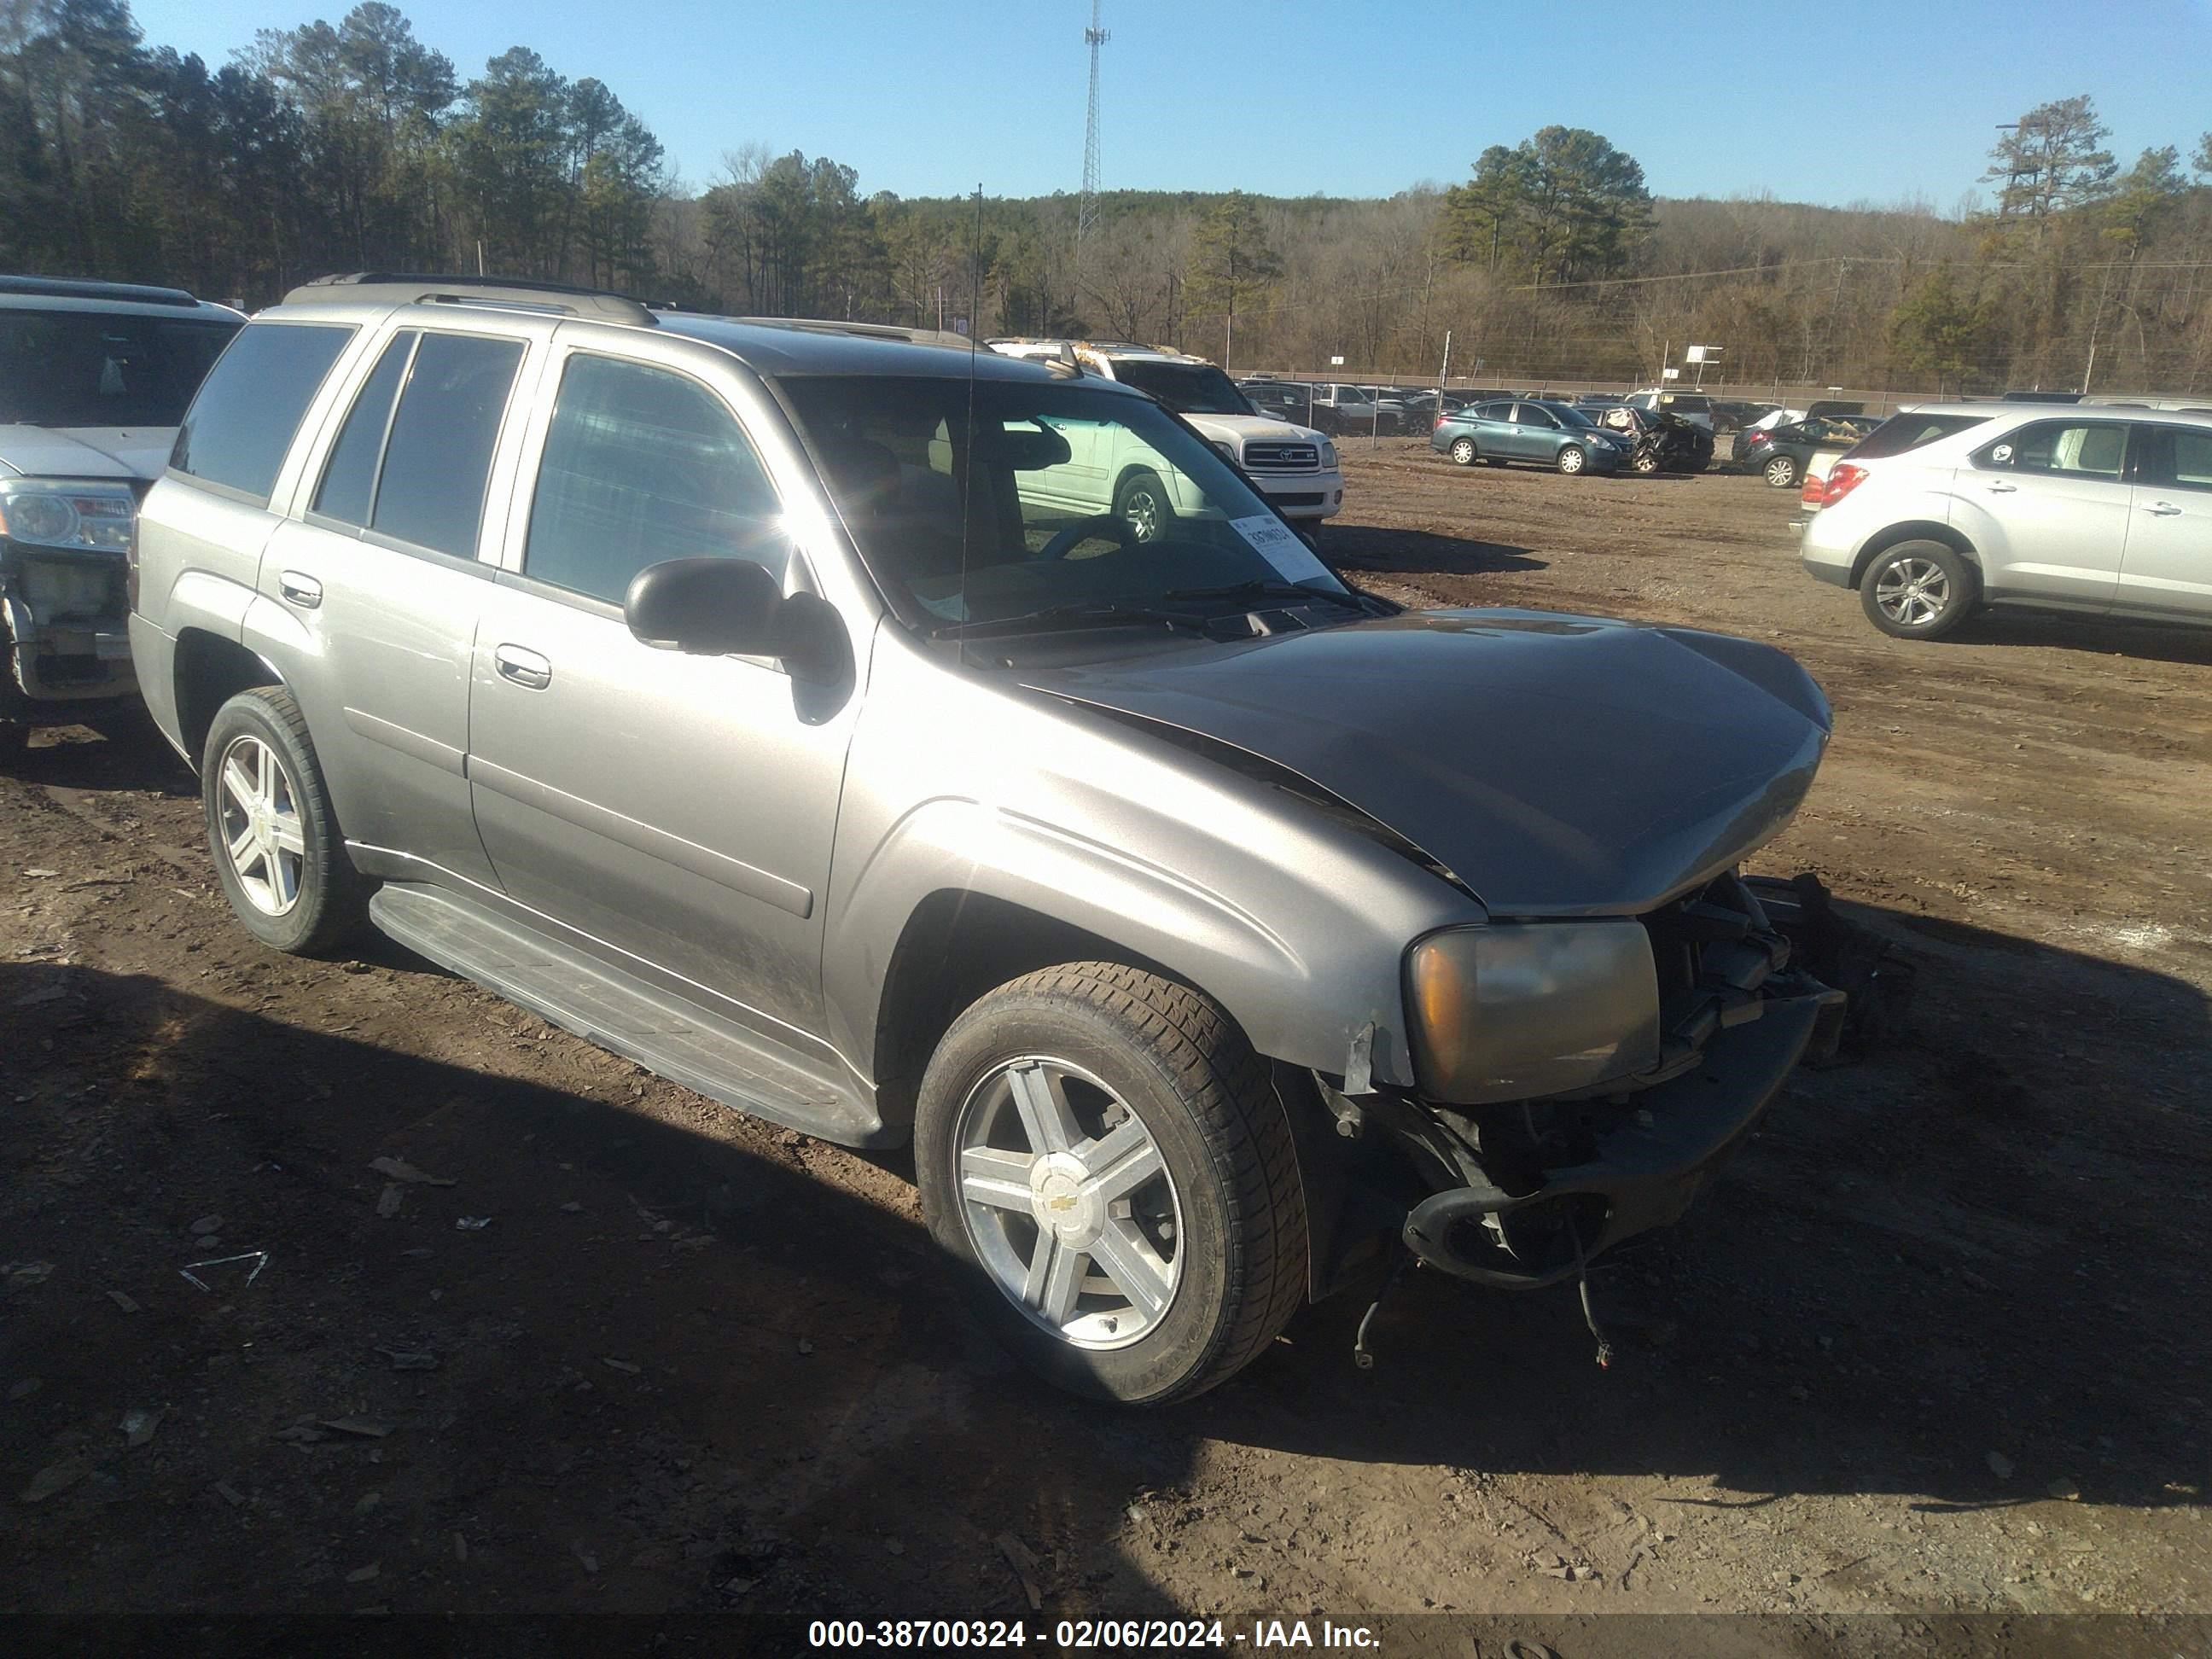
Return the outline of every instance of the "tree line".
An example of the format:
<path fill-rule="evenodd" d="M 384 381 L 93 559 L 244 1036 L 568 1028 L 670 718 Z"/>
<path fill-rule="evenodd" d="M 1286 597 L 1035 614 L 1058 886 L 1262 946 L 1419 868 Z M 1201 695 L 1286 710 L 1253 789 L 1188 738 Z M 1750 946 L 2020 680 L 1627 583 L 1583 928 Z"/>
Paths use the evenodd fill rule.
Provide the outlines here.
<path fill-rule="evenodd" d="M 1654 195 L 1638 161 L 1595 132 L 1556 125 L 1480 153 L 1460 184 L 1419 185 L 1385 200 L 1109 191 L 1086 237 L 1074 197 L 899 198 L 830 157 L 742 147 L 697 185 L 676 176 L 658 139 L 608 86 L 514 46 L 467 76 L 383 0 L 257 38 L 220 67 L 145 41 L 125 0 L 0 0 L 0 268 L 166 282 L 259 306 L 306 277 L 342 270 L 477 270 L 614 287 L 665 303 L 745 314 L 826 316 L 1003 333 L 1092 334 L 1175 344 L 1243 367 L 1316 368 L 1340 356 L 1362 374 L 1434 374 L 1449 331 L 1455 374 L 1644 380 L 1692 342 L 1717 346 L 1726 381 L 1923 390 L 2073 386 L 2191 392 L 2212 387 L 2212 135 L 2118 163 L 2089 98 L 2063 98 L 2025 112 L 2004 131 L 1976 199 L 1947 214 L 1926 200 L 1834 210 L 1759 198 L 1682 199 Z"/>

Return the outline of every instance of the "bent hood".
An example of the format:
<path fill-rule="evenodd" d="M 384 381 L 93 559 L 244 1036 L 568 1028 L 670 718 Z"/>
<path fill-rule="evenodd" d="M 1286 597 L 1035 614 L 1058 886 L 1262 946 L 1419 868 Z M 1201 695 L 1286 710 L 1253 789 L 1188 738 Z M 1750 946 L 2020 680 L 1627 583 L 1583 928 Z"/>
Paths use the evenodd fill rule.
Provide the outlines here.
<path fill-rule="evenodd" d="M 1828 704 L 1806 671 L 1780 650 L 1727 635 L 1533 611 L 1471 610 L 1413 613 L 1110 664 L 1030 671 L 1023 680 L 1034 690 L 1224 742 L 1294 772 L 1379 821 L 1458 877 L 1495 915 L 1620 915 L 1645 912 L 1741 860 L 1784 826 L 1809 788 L 1829 733 Z"/>
<path fill-rule="evenodd" d="M 165 470 L 174 443 L 175 428 L 137 427 L 125 428 L 62 428 L 14 424 L 0 426 L 0 476 L 112 479 L 145 482 L 159 477 Z"/>

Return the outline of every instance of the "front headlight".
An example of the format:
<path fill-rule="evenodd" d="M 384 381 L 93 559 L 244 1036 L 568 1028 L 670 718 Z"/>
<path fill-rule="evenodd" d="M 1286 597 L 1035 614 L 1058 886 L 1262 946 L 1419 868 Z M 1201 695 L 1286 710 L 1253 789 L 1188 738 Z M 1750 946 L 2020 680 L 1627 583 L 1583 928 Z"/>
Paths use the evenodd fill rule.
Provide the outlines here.
<path fill-rule="evenodd" d="M 126 550 L 137 502 L 127 486 L 38 479 L 0 480 L 0 533 L 24 544 L 122 553 Z"/>
<path fill-rule="evenodd" d="M 1657 1061 L 1660 1052 L 1656 975 L 1649 937 L 1638 921 L 1607 921 L 1496 925 L 1437 933 L 1416 945 L 1407 957 L 1408 1002 L 1417 1073 L 1424 1091 L 1443 1101 L 1468 1104 L 1543 1097 L 1626 1077 Z"/>
<path fill-rule="evenodd" d="M 1336 471 L 1340 465 L 1338 452 L 1332 441 L 1324 438 L 1320 447 L 1321 463 L 1324 470 Z"/>
<path fill-rule="evenodd" d="M 1226 461 L 1233 466 L 1241 466 L 1241 459 L 1236 448 L 1226 441 L 1217 440 L 1209 440 L 1210 446 Z"/>

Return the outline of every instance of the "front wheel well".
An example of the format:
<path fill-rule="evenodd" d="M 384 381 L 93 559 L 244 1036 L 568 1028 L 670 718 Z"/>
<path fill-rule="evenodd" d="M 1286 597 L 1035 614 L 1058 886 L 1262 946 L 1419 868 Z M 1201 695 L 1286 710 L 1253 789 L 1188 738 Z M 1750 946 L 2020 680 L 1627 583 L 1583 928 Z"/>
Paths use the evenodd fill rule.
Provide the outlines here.
<path fill-rule="evenodd" d="M 1850 586 L 1856 590 L 1863 583 L 1867 569 L 1879 555 L 1900 543 L 1916 540 L 1933 540 L 1954 549 L 1974 565 L 1978 575 L 1980 569 L 1978 554 L 1969 540 L 1954 528 L 1939 521 L 1904 521 L 1885 528 L 1869 539 L 1857 554 L 1851 570 Z"/>
<path fill-rule="evenodd" d="M 1188 984 L 1164 965 L 1092 932 L 1014 902 L 969 892 L 944 889 L 926 897 L 909 916 L 884 974 L 876 1019 L 873 1071 L 885 1117 L 909 1115 L 915 1090 L 942 1036 L 958 1015 L 987 993 L 1028 973 L 1073 961 L 1111 962 Z"/>
<path fill-rule="evenodd" d="M 177 636 L 174 667 L 179 740 L 191 763 L 197 767 L 216 713 L 234 695 L 255 688 L 282 684 L 282 677 L 260 657 L 240 644 L 202 629 L 186 629 Z"/>

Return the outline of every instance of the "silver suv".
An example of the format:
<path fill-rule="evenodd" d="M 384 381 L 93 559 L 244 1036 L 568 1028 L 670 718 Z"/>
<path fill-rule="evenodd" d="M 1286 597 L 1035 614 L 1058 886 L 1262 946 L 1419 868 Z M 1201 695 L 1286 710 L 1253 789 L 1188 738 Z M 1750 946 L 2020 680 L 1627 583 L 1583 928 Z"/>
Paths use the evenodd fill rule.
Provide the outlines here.
<path fill-rule="evenodd" d="M 1858 591 L 1868 619 L 1893 637 L 1935 639 L 1953 632 L 1981 605 L 2004 605 L 2148 619 L 2212 623 L 2212 416 L 2106 407 L 1984 403 L 1926 405 L 1894 416 L 1806 483 L 1802 499 L 1812 514 L 1797 521 L 1804 568 L 1815 578 Z"/>
<path fill-rule="evenodd" d="M 177 423 L 208 369 L 246 320 L 240 313 L 171 289 L 43 276 L 0 276 L 0 758 L 21 752 L 35 726 L 100 722 L 137 706 L 126 628 L 125 553 L 138 496 L 167 462 Z"/>
<path fill-rule="evenodd" d="M 985 1320 L 1051 1378 L 1105 1398 L 1164 1401 L 1219 1382 L 1265 1349 L 1300 1300 L 1355 1282 L 1395 1247 L 1492 1285 L 1555 1284 L 1619 1239 L 1672 1219 L 1746 1134 L 1838 1000 L 1804 974 L 1734 866 L 1785 823 L 1815 775 L 1829 714 L 1810 678 L 1770 647 L 1698 632 L 1514 611 L 1407 613 L 1341 584 L 1212 448 L 1143 393 L 1091 377 L 849 326 L 679 316 L 596 293 L 380 276 L 311 283 L 253 321 L 214 371 L 141 518 L 132 636 L 150 707 L 201 776 L 216 870 L 243 926 L 279 950 L 330 951 L 362 919 L 436 962 L 711 1097 L 849 1146 L 912 1142 L 927 1221 Z M 1182 504 L 1164 534 L 1141 542 L 1071 473 L 1104 441 L 1146 447 Z"/>

